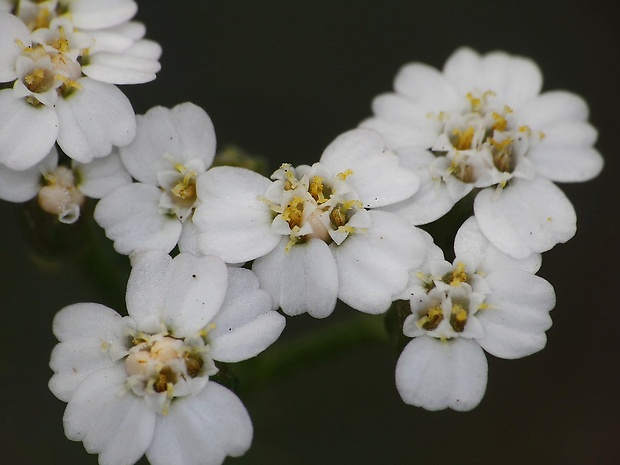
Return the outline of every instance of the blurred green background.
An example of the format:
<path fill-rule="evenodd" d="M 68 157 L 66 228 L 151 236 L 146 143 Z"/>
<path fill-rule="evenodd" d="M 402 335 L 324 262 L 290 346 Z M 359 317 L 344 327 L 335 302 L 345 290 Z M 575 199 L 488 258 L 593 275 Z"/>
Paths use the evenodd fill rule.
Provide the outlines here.
<path fill-rule="evenodd" d="M 313 163 L 337 135 L 354 127 L 369 114 L 373 96 L 391 90 L 393 77 L 404 62 L 420 61 L 440 68 L 457 46 L 469 45 L 481 52 L 499 49 L 533 58 L 544 72 L 544 90 L 565 89 L 581 94 L 590 104 L 592 124 L 600 130 L 597 146 L 607 161 L 603 174 L 591 182 L 561 186 L 576 207 L 579 231 L 572 240 L 543 255 L 541 275 L 554 285 L 558 297 L 546 349 L 522 360 L 489 359 L 489 381 L 486 395 L 479 407 L 468 413 L 426 411 L 403 404 L 393 383 L 396 355 L 386 346 L 363 347 L 311 366 L 244 399 L 255 426 L 254 444 L 246 456 L 225 462 L 238 465 L 391 464 L 458 465 L 490 464 L 609 465 L 620 463 L 620 392 L 618 350 L 619 235 L 617 226 L 619 191 L 617 152 L 620 70 L 617 20 L 610 7 L 594 0 L 502 1 L 290 0 L 218 1 L 196 0 L 143 0 L 136 18 L 146 24 L 148 37 L 163 44 L 162 69 L 154 83 L 123 87 L 139 114 L 156 105 L 172 106 L 189 100 L 203 107 L 213 119 L 220 148 L 232 143 L 270 160 L 269 172 L 282 162 Z M 0 415 L 2 463 L 85 465 L 98 461 L 64 436 L 61 418 L 65 406 L 47 390 L 49 354 L 56 341 L 50 330 L 55 311 L 71 303 L 91 301 L 105 303 L 121 310 L 118 295 L 95 284 L 92 273 L 107 271 L 83 268 L 80 252 L 63 259 L 42 258 L 23 235 L 23 207 L 1 201 L 0 285 L 1 350 Z M 283 340 L 350 318 L 355 312 L 342 306 L 326 321 L 303 316 L 289 319 Z M 126 280 L 126 257 L 112 257 L 118 285 Z M 70 241 L 79 241 L 72 229 Z"/>

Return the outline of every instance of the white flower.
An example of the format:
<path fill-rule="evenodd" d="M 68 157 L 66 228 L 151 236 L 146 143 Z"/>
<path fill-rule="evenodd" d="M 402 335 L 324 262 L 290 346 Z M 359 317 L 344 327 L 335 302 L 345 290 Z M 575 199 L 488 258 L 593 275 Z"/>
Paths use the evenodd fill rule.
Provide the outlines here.
<path fill-rule="evenodd" d="M 31 34 L 23 23 L 14 16 L 6 13 L 0 14 L 0 82 L 12 83 L 12 87 L 0 90 L 0 126 L 4 129 L 0 133 L 0 162 L 13 170 L 20 171 L 34 166 L 44 158 L 56 142 L 70 158 L 83 163 L 108 155 L 114 146 L 127 145 L 135 137 L 135 116 L 131 104 L 125 95 L 114 85 L 97 81 L 83 75 L 79 59 L 92 42 L 85 34 L 75 31 L 73 24 L 64 18 L 56 18 L 50 23 L 49 28 L 39 29 Z"/>
<path fill-rule="evenodd" d="M 453 264 L 446 262 L 439 248 L 429 254 L 429 258 L 413 277 L 409 289 L 411 314 L 404 320 L 403 331 L 406 336 L 413 338 L 405 347 L 396 365 L 396 386 L 402 398 L 406 403 L 430 410 L 449 408 L 457 410 L 470 410 L 480 403 L 485 391 L 487 380 L 487 363 L 483 350 L 499 358 L 513 359 L 523 357 L 541 350 L 546 344 L 545 331 L 551 327 L 549 312 L 555 305 L 555 295 L 552 287 L 546 280 L 533 274 L 540 267 L 540 254 L 535 254 L 521 261 L 507 256 L 491 245 L 481 232 L 473 216 L 459 230 L 455 239 L 455 260 Z"/>
<path fill-rule="evenodd" d="M 204 110 L 191 103 L 182 103 L 172 108 L 154 107 L 144 115 L 137 115 L 138 128 L 136 137 L 130 145 L 120 148 L 121 160 L 129 172 L 138 182 L 120 188 L 101 199 L 95 210 L 95 219 L 105 230 L 108 237 L 114 241 L 114 247 L 119 253 L 126 254 L 152 249 L 170 252 L 179 241 L 180 250 L 193 252 L 194 234 L 191 219 L 196 203 L 196 180 L 211 164 L 215 155 L 216 139 L 212 122 Z"/>
<path fill-rule="evenodd" d="M 117 149 L 107 157 L 94 160 L 88 164 L 82 164 L 74 161 L 68 166 L 58 164 L 58 154 L 56 148 L 52 147 L 51 151 L 38 165 L 23 171 L 13 171 L 0 165 L 0 199 L 16 202 L 24 202 L 38 196 L 38 205 L 45 211 L 58 217 L 60 222 L 70 224 L 75 222 L 79 218 L 80 210 L 87 197 L 99 199 L 120 186 L 131 182 L 131 177 L 122 165 Z"/>
<path fill-rule="evenodd" d="M 565 91 L 541 92 L 542 76 L 535 62 L 498 51 L 481 56 L 469 48 L 460 48 L 448 59 L 442 72 L 421 63 L 408 64 L 399 71 L 394 84 L 396 92 L 379 96 L 373 102 L 374 117 L 362 122 L 361 126 L 375 129 L 385 137 L 387 146 L 396 149 L 404 166 L 414 170 L 421 177 L 421 189 L 415 196 L 387 210 L 397 212 L 416 224 L 424 224 L 435 220 L 450 210 L 455 203 L 475 188 L 482 190 L 476 197 L 474 209 L 482 230 L 494 245 L 514 257 L 523 258 L 534 252 L 543 252 L 572 237 L 576 229 L 575 212 L 569 200 L 553 182 L 586 181 L 598 175 L 603 165 L 602 157 L 593 147 L 598 132 L 587 122 L 588 110 L 584 101 L 576 95 Z"/>
<path fill-rule="evenodd" d="M 424 240 L 418 230 L 397 216 L 374 209 L 410 197 L 418 187 L 417 176 L 399 166 L 396 155 L 385 151 L 381 137 L 373 131 L 357 129 L 339 136 L 324 152 L 319 162 L 311 166 L 301 166 L 296 169 L 286 164 L 273 174 L 272 181 L 252 171 L 230 167 L 213 168 L 198 179 L 197 187 L 200 203 L 193 218 L 200 231 L 199 244 L 203 253 L 218 255 L 229 263 L 240 263 L 254 260 L 252 268 L 257 274 L 263 288 L 271 293 L 275 305 L 291 316 L 306 312 L 317 318 L 327 317 L 333 311 L 337 298 L 354 308 L 368 313 L 379 313 L 387 310 L 395 295 L 405 288 L 409 269 L 421 263 L 426 249 Z"/>
<path fill-rule="evenodd" d="M 54 319 L 53 328 L 59 342 L 52 352 L 50 365 L 54 373 L 48 385 L 56 397 L 68 403 L 63 420 L 67 438 L 83 442 L 87 452 L 99 454 L 100 465 L 131 465 L 145 454 L 152 465 L 184 465 L 221 464 L 227 455 L 240 456 L 250 447 L 253 428 L 247 412 L 235 394 L 208 378 L 218 372 L 216 361 L 235 362 L 255 356 L 278 338 L 285 325 L 284 317 L 270 310 L 270 299 L 250 270 L 230 269 L 216 257 L 198 257 L 182 253 L 173 258 L 163 252 L 151 251 L 135 257 L 127 288 L 127 318 L 104 306 L 92 303 L 75 304 L 62 309 Z"/>
<path fill-rule="evenodd" d="M 137 11 L 137 3 L 133 0 L 107 0 L 103 2 L 99 0 L 3 0 L 0 4 L 0 10 L 14 14 L 32 30 L 47 26 L 52 19 L 59 17 L 70 18 L 77 28 L 84 30 L 96 30 L 108 28 L 124 23 L 132 18 Z"/>

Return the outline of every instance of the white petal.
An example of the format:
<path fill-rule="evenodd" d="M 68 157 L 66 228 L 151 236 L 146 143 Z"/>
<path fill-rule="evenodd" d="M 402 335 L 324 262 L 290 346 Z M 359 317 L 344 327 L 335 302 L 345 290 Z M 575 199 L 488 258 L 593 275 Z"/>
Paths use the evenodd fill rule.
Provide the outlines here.
<path fill-rule="evenodd" d="M 0 165 L 0 199 L 13 202 L 24 202 L 33 198 L 36 196 L 41 186 L 42 173 L 48 171 L 53 171 L 56 167 L 58 159 L 57 149 L 53 146 L 48 155 L 37 165 L 31 168 L 21 171 L 14 171 L 4 166 Z"/>
<path fill-rule="evenodd" d="M 136 133 L 136 127 L 134 111 L 127 97 L 115 85 L 99 82 L 86 77 L 77 80 L 81 88 L 66 98 L 58 98 L 56 105 L 60 127 L 58 135 L 58 143 L 65 153 L 74 160 L 84 163 L 88 163 L 94 158 L 102 157 L 108 155 L 112 150 L 113 145 L 120 146 L 126 145 L 132 141 Z"/>
<path fill-rule="evenodd" d="M 381 209 L 398 215 L 415 225 L 423 225 L 436 220 L 451 210 L 454 205 L 461 198 L 453 198 L 445 182 L 440 179 L 434 179 L 429 167 L 435 158 L 429 151 L 418 148 L 410 147 L 397 150 L 401 165 L 415 172 L 420 180 L 420 186 L 417 192 L 409 198 Z M 473 189 L 473 185 L 463 184 L 467 188 L 462 191 L 463 196 Z"/>
<path fill-rule="evenodd" d="M 15 66 L 18 57 L 22 52 L 22 48 L 16 41 L 20 41 L 25 45 L 30 45 L 30 32 L 23 22 L 11 14 L 2 12 L 0 15 L 0 83 L 12 81 L 18 77 Z"/>
<path fill-rule="evenodd" d="M 503 103 L 514 109 L 519 108 L 526 102 L 536 97 L 542 88 L 542 73 L 536 64 L 530 59 L 518 56 L 512 56 L 504 52 L 497 51 L 486 54 L 481 59 L 477 77 L 478 90 L 482 92 L 493 91 Z"/>
<path fill-rule="evenodd" d="M 104 465 L 133 465 L 145 452 L 153 437 L 156 419 L 155 413 L 148 409 L 144 401 L 125 388 L 124 384 L 126 377 L 124 366 L 98 371 L 89 376 L 78 388 L 68 404 L 63 418 L 66 436 L 71 440 L 82 441 L 87 452 L 99 454 L 99 464 Z"/>
<path fill-rule="evenodd" d="M 460 338 L 444 341 L 426 336 L 420 336 L 408 343 L 397 362 L 396 371 L 396 385 L 399 393 L 405 403 L 433 411 L 448 408 L 463 411 L 471 410 L 479 404 L 486 390 L 487 378 L 487 362 L 483 351 L 474 340 Z"/>
<path fill-rule="evenodd" d="M 165 302 L 173 270 L 172 263 L 172 257 L 166 252 L 155 250 L 150 250 L 132 256 L 132 267 L 128 281 L 126 295 L 126 306 L 129 314 L 136 322 L 137 328 L 146 332 L 151 324 L 159 324 L 161 315 L 165 306 Z M 153 332 L 157 332 L 161 329 L 154 325 Z M 156 323 L 152 322 L 155 316 Z"/>
<path fill-rule="evenodd" d="M 560 122 L 574 122 L 585 121 L 588 117 L 589 111 L 586 103 L 579 95 L 564 91 L 550 91 L 542 94 L 531 101 L 521 109 L 518 114 L 520 125 L 528 125 L 532 131 L 544 131 L 545 127 Z"/>
<path fill-rule="evenodd" d="M 84 337 L 85 334 L 91 334 L 106 341 L 115 338 L 118 334 L 121 317 L 117 312 L 103 305 L 92 303 L 79 303 L 65 307 L 55 315 L 52 326 L 53 332 L 57 339 L 61 342 Z"/>
<path fill-rule="evenodd" d="M 94 217 L 98 224 L 105 229 L 107 237 L 114 241 L 114 248 L 119 253 L 127 255 L 135 252 L 155 249 L 170 252 L 176 244 L 181 233 L 182 225 L 177 218 L 163 214 L 159 210 L 159 200 L 161 193 L 157 187 L 140 183 L 133 183 L 117 189 L 100 200 L 95 208 Z"/>
<path fill-rule="evenodd" d="M 541 254 L 535 252 L 525 259 L 516 259 L 502 252 L 490 243 L 481 231 L 475 216 L 472 216 L 464 222 L 457 232 L 454 241 L 454 249 L 456 257 L 466 254 L 471 254 L 479 260 L 477 270 L 487 274 L 490 272 L 507 268 L 517 268 L 531 273 L 535 273 L 539 270 L 542 260 Z"/>
<path fill-rule="evenodd" d="M 73 169 L 77 172 L 80 181 L 78 186 L 79 190 L 87 196 L 92 198 L 99 199 L 110 193 L 116 189 L 132 182 L 132 178 L 122 164 L 118 152 L 118 148 L 114 148 L 111 154 L 103 158 L 95 159 L 89 163 L 85 164 L 74 162 Z"/>
<path fill-rule="evenodd" d="M 497 197 L 494 189 L 487 188 L 477 194 L 474 205 L 474 211 L 481 230 L 493 245 L 508 255 L 519 259 L 526 258 L 534 252 L 545 252 L 558 243 L 563 243 L 573 237 L 576 231 L 576 214 L 572 205 L 563 192 L 550 181 L 540 178 L 525 180 L 513 178 L 508 186 Z"/>
<path fill-rule="evenodd" d="M 32 167 L 44 159 L 54 145 L 58 132 L 58 118 L 56 113 L 52 108 L 42 105 L 36 107 L 27 103 L 25 99 L 17 96 L 10 88 L 0 91 L 0 136 L 0 162 L 12 170 L 21 171 Z"/>
<path fill-rule="evenodd" d="M 414 102 L 425 106 L 428 112 L 437 113 L 444 111 L 449 111 L 460 107 L 463 98 L 454 86 L 441 72 L 434 68 L 425 64 L 419 63 L 412 63 L 404 66 L 400 69 L 395 79 L 394 86 L 395 90 L 409 98 Z"/>
<path fill-rule="evenodd" d="M 124 54 L 136 57 L 145 58 L 149 59 L 153 61 L 157 61 L 161 56 L 162 52 L 162 48 L 160 44 L 154 41 L 146 39 L 142 39 L 137 41 L 131 45 L 128 49 L 124 50 Z M 160 66 L 156 67 L 159 69 Z"/>
<path fill-rule="evenodd" d="M 137 123 L 138 127 L 136 136 L 132 143 L 120 149 L 122 161 L 134 178 L 142 182 L 157 185 L 158 181 L 157 175 L 159 171 L 175 169 L 174 163 L 184 164 L 191 160 L 198 159 L 202 160 L 207 168 L 211 165 L 215 153 L 216 139 L 214 128 L 210 118 L 204 110 L 195 104 L 187 102 L 176 106 L 171 109 L 160 106 L 153 107 L 144 115 L 137 115 Z M 163 156 L 171 157 L 174 161 Z"/>
<path fill-rule="evenodd" d="M 478 340 L 483 349 L 497 357 L 512 359 L 527 356 L 544 348 L 546 341 L 545 331 L 551 327 L 552 322 L 548 312 L 555 306 L 555 294 L 552 286 L 542 278 L 520 270 L 513 269 L 490 273 L 485 279 L 493 291 L 485 301 L 490 305 L 489 309 L 477 311 L 476 316 L 483 327 L 486 335 Z"/>
<path fill-rule="evenodd" d="M 375 314 L 385 312 L 394 300 L 394 296 L 404 290 L 409 280 L 409 271 L 420 265 L 426 256 L 427 243 L 424 236 L 414 227 L 404 220 L 390 213 L 379 211 L 369 211 L 373 225 L 365 231 L 357 232 L 350 236 L 339 246 L 331 246 L 338 268 L 339 290 L 338 297 L 349 306 L 361 311 Z"/>
<path fill-rule="evenodd" d="M 197 256 L 203 255 L 199 247 L 199 238 L 200 232 L 198 228 L 191 217 L 183 223 L 182 231 L 178 241 L 178 247 L 181 252 L 186 252 L 191 253 Z"/>
<path fill-rule="evenodd" d="M 600 174 L 604 165 L 604 161 L 600 153 L 596 150 L 589 147 L 585 148 L 565 146 L 567 147 L 547 147 L 543 144 L 528 153 L 528 158 L 535 166 L 536 171 L 541 175 L 553 181 L 560 182 L 579 182 L 591 180 Z"/>
<path fill-rule="evenodd" d="M 104 4 L 97 0 L 82 0 L 71 3 L 70 9 L 72 20 L 76 27 L 82 29 L 101 29 L 117 25 L 127 21 L 134 16 L 138 8 L 136 2 L 132 0 L 107 0 Z"/>
<path fill-rule="evenodd" d="M 338 291 L 338 274 L 335 261 L 331 251 L 325 242 L 319 239 L 311 239 L 305 243 L 294 244 L 288 251 L 284 250 L 288 242 L 288 238 L 283 238 L 280 243 L 272 252 L 254 261 L 252 268 L 259 280 L 262 288 L 267 290 L 272 296 L 274 307 L 280 307 L 288 316 L 294 316 L 307 312 L 315 318 L 324 318 L 330 315 L 335 307 Z"/>
<path fill-rule="evenodd" d="M 410 146 L 421 147 L 426 148 L 431 147 L 438 136 L 434 133 L 425 129 L 413 129 L 402 124 L 379 118 L 367 118 L 359 124 L 359 127 L 374 130 L 381 134 L 385 142 L 386 147 L 390 149 L 397 149 Z"/>
<path fill-rule="evenodd" d="M 210 169 L 197 179 L 197 194 L 202 203 L 197 208 L 193 218 L 201 233 L 199 244 L 203 253 L 218 256 L 228 263 L 242 263 L 267 254 L 280 242 L 281 236 L 271 232 L 272 212 L 268 205 L 259 199 L 273 182 L 263 176 L 247 169 L 223 166 Z"/>
<path fill-rule="evenodd" d="M 259 288 L 259 281 L 252 271 L 246 269 L 229 267 L 229 282 L 226 298 L 221 310 L 214 318 L 215 329 L 209 332 L 211 351 L 211 356 L 216 360 L 227 362 L 236 362 L 250 358 L 261 352 L 278 339 L 285 326 L 285 318 L 271 309 L 271 298 L 268 292 Z"/>
<path fill-rule="evenodd" d="M 475 82 L 478 70 L 480 66 L 480 56 L 478 52 L 468 47 L 460 47 L 447 59 L 444 65 L 443 70 L 444 75 L 452 82 L 462 88 L 466 88 L 470 91 L 475 88 Z"/>
<path fill-rule="evenodd" d="M 102 305 L 91 303 L 81 303 L 66 307 L 56 314 L 53 324 L 53 332 L 61 342 L 54 347 L 50 361 L 50 367 L 54 372 L 54 376 L 50 379 L 49 388 L 55 396 L 64 401 L 69 401 L 76 387 L 89 375 L 94 371 L 112 366 L 114 362 L 109 355 L 108 348 L 120 339 L 122 330 L 121 322 L 122 318 L 117 312 Z"/>
<path fill-rule="evenodd" d="M 347 176 L 346 181 L 356 192 L 366 208 L 372 208 L 388 205 L 410 197 L 418 190 L 419 182 L 417 175 L 399 165 L 399 159 L 394 153 L 386 152 L 383 140 L 377 132 L 366 129 L 354 129 L 339 136 L 326 148 L 321 157 L 320 162 L 331 168 L 334 174 L 341 173 L 351 170 L 352 174 Z"/>
<path fill-rule="evenodd" d="M 87 65 L 82 68 L 82 72 L 87 76 L 95 80 L 112 84 L 136 84 L 148 82 L 154 80 L 161 67 L 158 61 L 147 58 L 133 56 L 125 53 L 99 52 L 91 56 Z"/>
<path fill-rule="evenodd" d="M 228 279 L 228 274 L 226 266 L 222 260 L 213 256 L 197 257 L 188 253 L 180 253 L 172 261 L 172 268 L 167 285 L 163 314 L 164 320 L 174 336 L 180 338 L 193 335 L 208 325 L 215 315 L 221 308 L 225 298 Z"/>
<path fill-rule="evenodd" d="M 229 390 L 212 381 L 196 396 L 179 398 L 172 405 L 168 415 L 158 417 L 156 430 L 151 444 L 146 453 L 149 462 L 153 465 L 221 465 L 227 456 L 237 457 L 244 454 L 251 445 L 253 429 L 249 415 L 240 400 Z"/>

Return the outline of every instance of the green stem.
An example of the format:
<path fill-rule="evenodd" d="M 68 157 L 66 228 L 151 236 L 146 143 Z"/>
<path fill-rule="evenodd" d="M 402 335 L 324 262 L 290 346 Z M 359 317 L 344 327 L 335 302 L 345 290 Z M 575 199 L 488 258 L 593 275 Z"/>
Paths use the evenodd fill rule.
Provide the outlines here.
<path fill-rule="evenodd" d="M 322 329 L 301 335 L 293 340 L 276 343 L 256 357 L 234 365 L 234 375 L 242 380 L 237 390 L 242 397 L 247 397 L 262 387 L 316 364 L 337 357 L 354 348 L 364 345 L 384 345 L 388 343 L 388 339 L 382 315 L 373 315 L 359 314 L 340 323 L 334 324 Z"/>

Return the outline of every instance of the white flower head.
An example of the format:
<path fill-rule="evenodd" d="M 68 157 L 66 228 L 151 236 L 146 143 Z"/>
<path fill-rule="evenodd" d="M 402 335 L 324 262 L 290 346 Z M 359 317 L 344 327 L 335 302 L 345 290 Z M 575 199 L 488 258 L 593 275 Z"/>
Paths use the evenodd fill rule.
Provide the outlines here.
<path fill-rule="evenodd" d="M 216 137 L 212 122 L 205 111 L 192 103 L 187 102 L 170 109 L 159 106 L 151 109 L 144 115 L 137 115 L 138 132 L 132 144 L 120 148 L 121 161 L 137 182 L 116 190 L 101 200 L 95 209 L 95 219 L 106 231 L 107 236 L 113 240 L 117 251 L 126 255 L 155 248 L 169 253 L 178 243 L 181 250 L 195 252 L 192 247 L 195 231 L 191 224 L 193 212 L 197 205 L 196 186 L 197 179 L 211 164 L 215 155 Z"/>
<path fill-rule="evenodd" d="M 553 182 L 585 181 L 597 176 L 603 165 L 602 156 L 592 147 L 598 134 L 587 121 L 588 109 L 583 100 L 575 94 L 559 91 L 541 93 L 542 75 L 535 63 L 528 59 L 499 52 L 481 55 L 468 48 L 459 48 L 447 61 L 442 72 L 422 63 L 405 64 L 395 79 L 395 93 L 380 95 L 372 102 L 375 116 L 362 122 L 361 126 L 375 129 L 385 137 L 387 146 L 397 151 L 403 164 L 420 174 L 421 188 L 415 196 L 387 209 L 396 212 L 418 225 L 431 222 L 448 212 L 456 202 L 475 188 L 480 190 L 474 206 L 481 228 L 494 245 L 514 257 L 523 258 L 534 252 L 542 252 L 570 239 L 576 231 L 576 217 L 571 203 Z"/>
<path fill-rule="evenodd" d="M 107 0 L 103 3 L 99 0 L 10 0 L 4 2 L 12 5 L 3 5 L 3 10 L 12 13 L 25 23 L 31 31 L 45 27 L 56 18 L 70 19 L 79 29 L 97 30 L 112 27 L 129 21 L 137 11 L 137 3 L 133 0 Z"/>
<path fill-rule="evenodd" d="M 151 251 L 135 257 L 127 289 L 127 318 L 104 306 L 91 303 L 74 304 L 61 310 L 54 319 L 53 330 L 59 341 L 52 353 L 50 365 L 54 373 L 49 383 L 50 390 L 60 399 L 68 403 L 64 417 L 65 433 L 70 440 L 83 441 L 87 452 L 99 454 L 99 463 L 103 465 L 132 465 L 145 453 L 152 465 L 176 464 L 184 465 L 221 464 L 227 455 L 240 456 L 249 448 L 252 437 L 252 425 L 245 407 L 233 393 L 210 379 L 218 371 L 216 361 L 235 362 L 255 356 L 278 338 L 285 325 L 284 317 L 271 310 L 269 297 L 250 270 L 230 269 L 216 257 L 197 257 L 182 252 L 173 259 L 165 252 Z"/>
<path fill-rule="evenodd" d="M 23 23 L 14 16 L 6 13 L 0 13 L 0 81 L 13 84 L 11 88 L 0 90 L 0 124 L 3 128 L 0 138 L 0 162 L 13 170 L 20 171 L 34 166 L 44 158 L 56 142 L 70 158 L 83 163 L 108 155 L 114 146 L 127 145 L 135 135 L 135 117 L 132 106 L 126 96 L 114 85 L 96 81 L 83 75 L 78 59 L 89 42 L 88 38 L 74 30 L 72 23 L 60 18 L 53 20 L 47 29 L 40 29 L 31 34 Z"/>
<path fill-rule="evenodd" d="M 502 253 L 484 237 L 473 216 L 460 228 L 455 239 L 456 260 L 451 264 L 444 260 L 440 250 L 429 253 L 430 258 L 413 275 L 408 289 L 411 313 L 404 321 L 403 333 L 412 339 L 405 347 L 396 365 L 396 386 L 403 400 L 409 404 L 431 410 L 450 408 L 456 410 L 469 410 L 478 405 L 485 393 L 487 381 L 487 364 L 484 351 L 501 358 L 512 359 L 523 357 L 541 350 L 546 344 L 545 331 L 551 327 L 549 312 L 555 305 L 554 289 L 546 280 L 533 274 L 540 267 L 540 254 L 535 254 L 520 261 Z"/>
<path fill-rule="evenodd" d="M 58 164 L 58 152 L 53 146 L 49 153 L 40 163 L 33 167 L 25 170 L 16 172 L 0 165 L 0 199 L 16 202 L 24 202 L 37 197 L 39 206 L 46 212 L 57 216 L 60 222 L 68 224 L 74 223 L 80 217 L 80 210 L 88 197 L 98 199 L 117 188 L 131 182 L 131 177 L 122 165 L 117 149 L 107 157 L 94 160 L 88 164 L 82 164 L 74 161 L 69 165 Z"/>
<path fill-rule="evenodd" d="M 270 292 L 276 306 L 291 316 L 306 312 L 315 317 L 326 317 L 333 311 L 337 298 L 360 311 L 378 314 L 388 309 L 394 295 L 405 288 L 409 269 L 422 261 L 427 246 L 418 230 L 396 216 L 375 209 L 410 197 L 418 189 L 418 180 L 414 174 L 400 167 L 394 154 L 385 150 L 381 137 L 373 131 L 358 129 L 343 134 L 327 147 L 317 164 L 295 168 L 285 163 L 273 174 L 271 180 L 251 171 L 232 167 L 211 168 L 197 182 L 198 196 L 201 201 L 193 218 L 200 231 L 199 244 L 203 253 L 217 255 L 229 263 L 240 263 L 254 260 L 252 268 L 257 274 L 262 286 Z"/>

